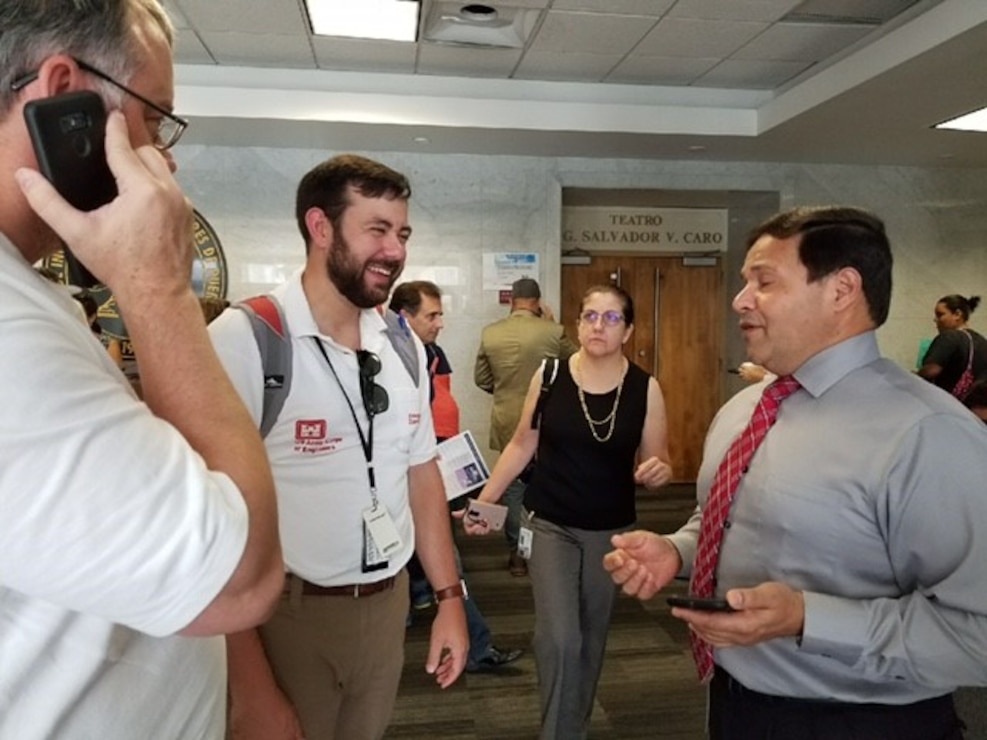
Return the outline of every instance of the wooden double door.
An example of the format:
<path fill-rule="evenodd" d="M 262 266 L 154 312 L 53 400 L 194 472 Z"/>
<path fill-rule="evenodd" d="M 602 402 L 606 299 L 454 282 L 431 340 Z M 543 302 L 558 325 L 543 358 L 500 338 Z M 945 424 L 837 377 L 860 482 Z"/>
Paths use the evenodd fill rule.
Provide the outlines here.
<path fill-rule="evenodd" d="M 724 306 L 722 267 L 719 260 L 661 256 L 625 256 L 596 253 L 588 265 L 563 265 L 561 272 L 561 296 L 560 319 L 573 337 L 581 299 L 585 291 L 594 285 L 616 283 L 626 290 L 634 300 L 635 314 L 634 332 L 624 349 L 628 358 L 656 377 L 662 389 L 667 410 L 669 449 L 674 478 L 678 482 L 695 482 L 701 459 L 706 430 L 721 403 Z"/>

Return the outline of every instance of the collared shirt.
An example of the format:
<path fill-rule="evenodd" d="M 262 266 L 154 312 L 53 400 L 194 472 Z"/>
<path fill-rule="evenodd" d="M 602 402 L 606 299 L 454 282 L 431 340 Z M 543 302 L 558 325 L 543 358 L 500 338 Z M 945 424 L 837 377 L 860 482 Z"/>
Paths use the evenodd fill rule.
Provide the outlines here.
<path fill-rule="evenodd" d="M 982 424 L 948 394 L 879 356 L 874 332 L 867 332 L 818 353 L 794 373 L 804 388 L 782 403 L 777 422 L 760 447 L 740 483 L 729 517 L 718 572 L 717 593 L 777 580 L 805 593 L 805 623 L 801 644 L 793 637 L 715 651 L 715 660 L 749 688 L 769 694 L 857 702 L 907 703 L 947 693 L 959 685 L 987 684 L 987 434 Z M 764 384 L 743 390 L 722 408 L 710 429 L 697 485 L 700 506 L 705 503 L 716 468 L 734 438 L 745 425 L 764 388 Z M 699 520 L 696 516 L 672 538 L 688 564 L 693 560 Z"/>
<path fill-rule="evenodd" d="M 408 499 L 408 470 L 413 466 L 426 463 L 435 457 L 435 440 L 429 404 L 429 388 L 423 345 L 414 337 L 419 353 L 419 386 L 415 383 L 384 332 L 387 324 L 375 309 L 362 310 L 360 317 L 361 347 L 380 356 L 382 370 L 373 380 L 387 390 L 389 409 L 373 418 L 373 464 L 379 501 L 387 508 L 401 539 L 401 546 L 391 554 L 386 569 L 363 572 L 363 512 L 372 506 L 366 461 L 356 423 L 366 436 L 370 427 L 361 396 L 356 354 L 319 331 L 302 288 L 300 270 L 273 292 L 282 305 L 292 344 L 292 378 L 290 390 L 277 421 L 265 440 L 277 490 L 281 543 L 287 569 L 308 581 L 325 586 L 373 582 L 398 573 L 414 550 L 414 527 Z M 263 408 L 263 373 L 259 351 L 246 315 L 240 311 L 227 311 L 208 327 L 219 357 L 253 418 L 259 423 Z M 338 383 L 315 342 L 320 341 L 339 378 Z"/>

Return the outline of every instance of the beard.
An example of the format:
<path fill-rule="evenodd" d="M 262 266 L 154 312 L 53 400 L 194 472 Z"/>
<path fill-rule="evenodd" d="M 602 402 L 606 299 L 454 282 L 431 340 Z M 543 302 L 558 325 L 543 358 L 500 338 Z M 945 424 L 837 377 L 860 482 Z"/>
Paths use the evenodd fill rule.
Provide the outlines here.
<path fill-rule="evenodd" d="M 386 302 L 389 297 L 391 289 L 403 270 L 403 263 L 394 260 L 380 261 L 368 261 L 362 264 L 357 263 L 347 242 L 343 236 L 335 237 L 327 259 L 326 268 L 329 279 L 340 293 L 354 305 L 362 309 L 373 308 Z M 364 279 L 367 268 L 372 265 L 382 267 L 390 271 L 390 278 L 385 286 L 377 287 L 367 285 Z"/>

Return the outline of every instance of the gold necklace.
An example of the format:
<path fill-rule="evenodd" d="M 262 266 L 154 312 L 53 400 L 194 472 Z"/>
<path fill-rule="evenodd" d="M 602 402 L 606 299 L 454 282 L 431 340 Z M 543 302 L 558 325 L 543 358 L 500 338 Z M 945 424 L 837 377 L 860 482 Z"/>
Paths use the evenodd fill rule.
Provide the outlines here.
<path fill-rule="evenodd" d="M 613 406 L 609 414 L 601 420 L 597 421 L 592 418 L 587 406 L 583 389 L 581 385 L 581 372 L 580 368 L 581 354 L 576 354 L 574 366 L 574 378 L 577 388 L 577 392 L 582 412 L 594 439 L 601 443 L 607 442 L 612 437 L 615 427 L 616 417 L 626 372 L 625 368 L 618 385 Z M 599 436 L 596 430 L 596 426 L 602 426 L 609 423 L 609 428 L 604 436 Z"/>

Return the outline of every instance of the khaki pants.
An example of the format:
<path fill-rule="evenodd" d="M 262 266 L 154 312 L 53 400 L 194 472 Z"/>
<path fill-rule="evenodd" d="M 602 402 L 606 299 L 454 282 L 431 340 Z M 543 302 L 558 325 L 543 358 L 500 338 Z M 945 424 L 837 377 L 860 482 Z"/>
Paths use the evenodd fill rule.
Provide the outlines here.
<path fill-rule="evenodd" d="M 294 578 L 270 620 L 260 628 L 260 635 L 277 682 L 296 708 L 307 740 L 378 740 L 383 737 L 392 714 L 404 661 L 405 622 L 409 607 L 407 572 L 403 571 L 397 576 L 394 587 L 365 597 L 306 595 L 301 592 L 301 580 Z"/>

